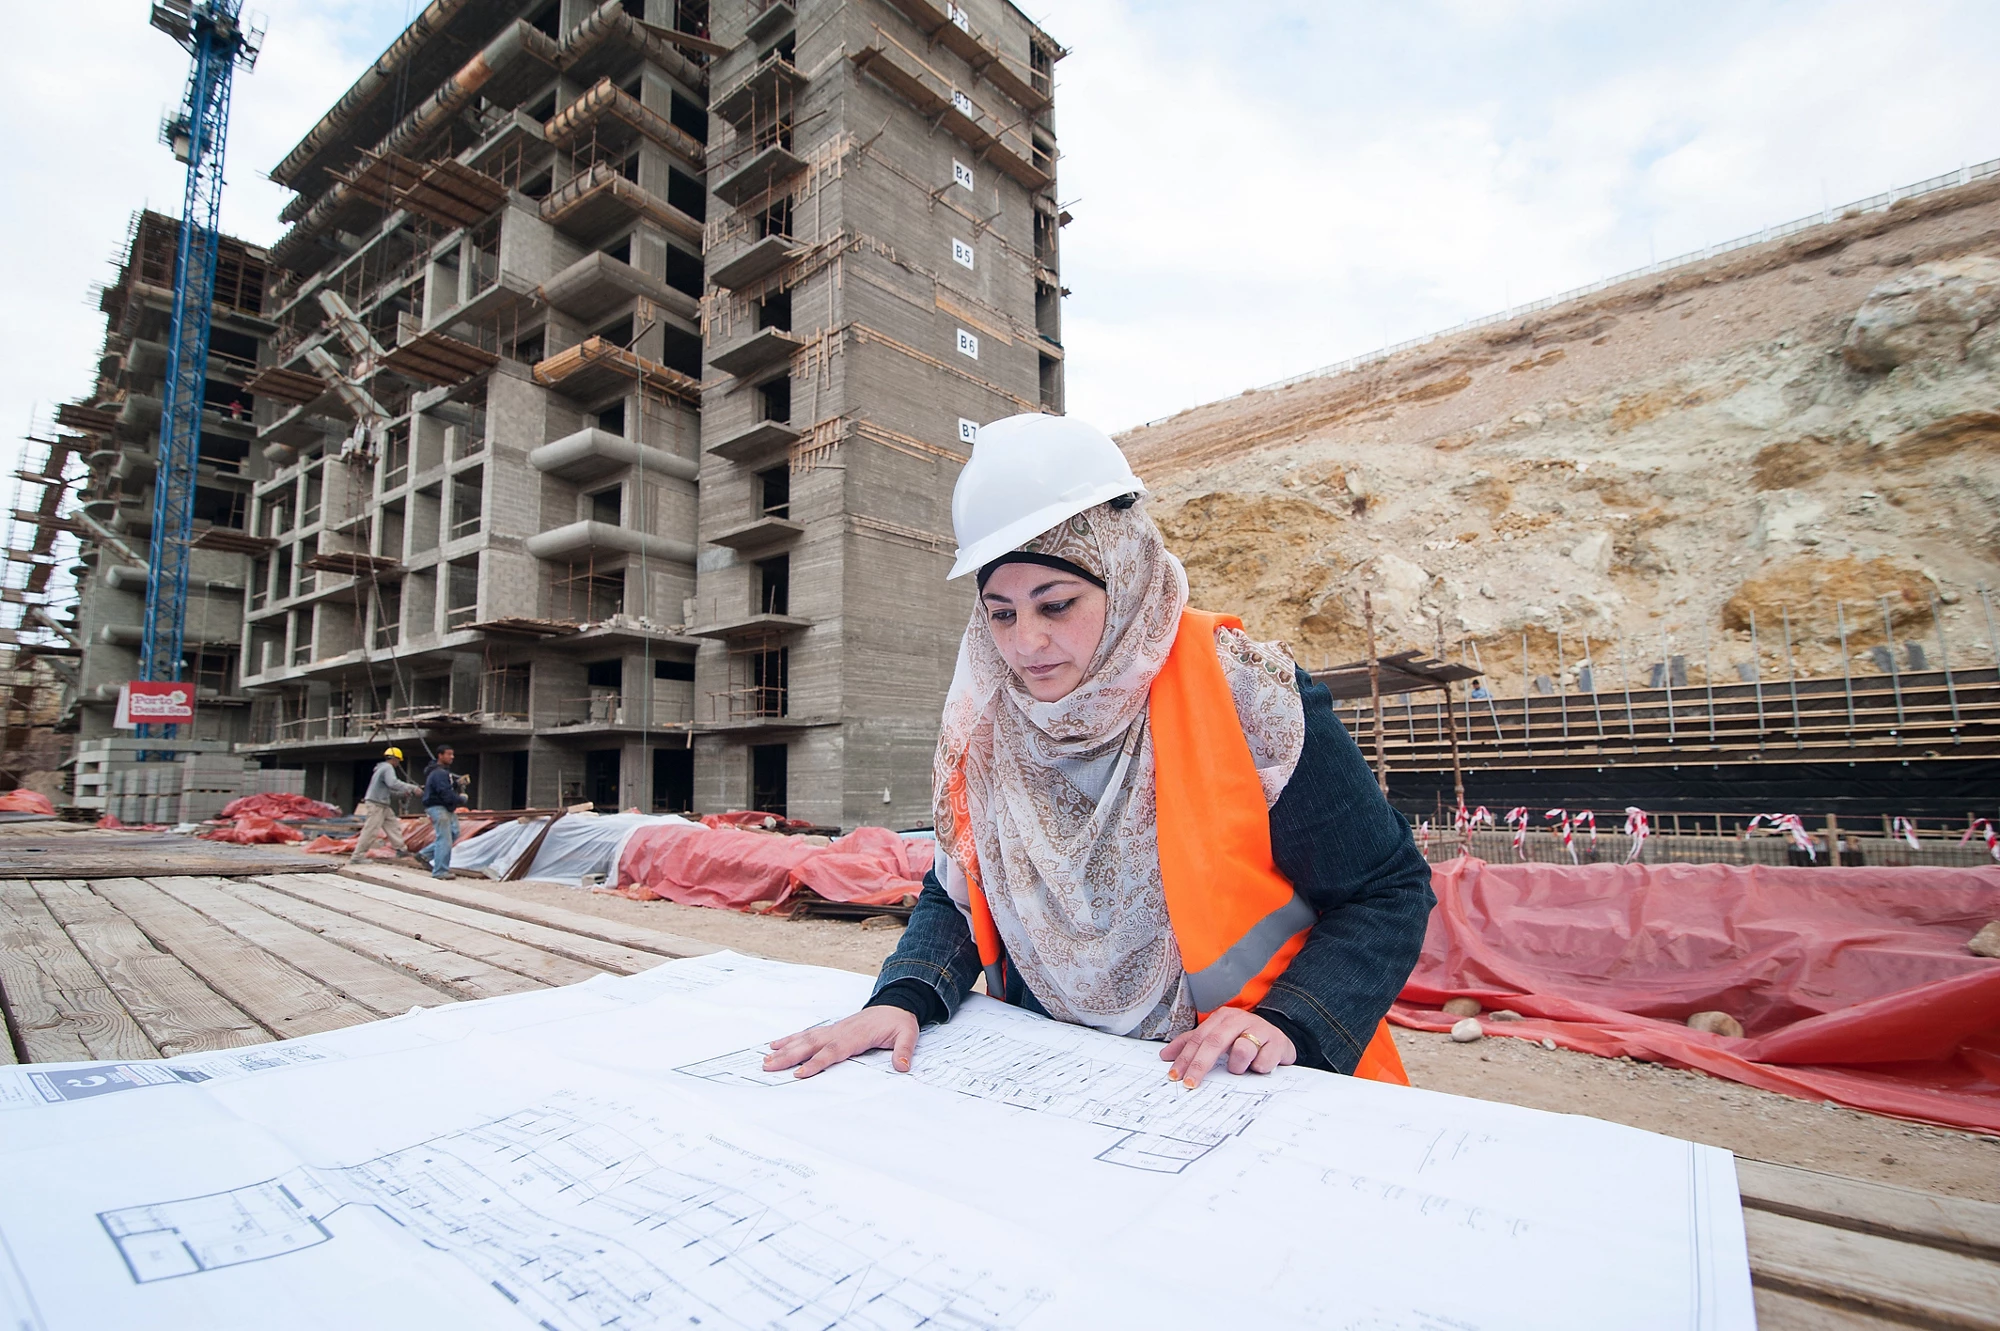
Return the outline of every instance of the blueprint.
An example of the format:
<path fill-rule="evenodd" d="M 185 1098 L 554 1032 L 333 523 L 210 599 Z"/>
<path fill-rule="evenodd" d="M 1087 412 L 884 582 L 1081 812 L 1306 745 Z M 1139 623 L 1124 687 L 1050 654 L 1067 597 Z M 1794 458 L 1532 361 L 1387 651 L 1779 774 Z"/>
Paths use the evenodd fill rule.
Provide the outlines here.
<path fill-rule="evenodd" d="M 0 1331 L 105 1327 L 658 1328 L 1031 1328 L 1166 1323 L 1463 1331 L 1566 1327 L 1751 1328 L 1754 1324 L 1733 1162 L 1728 1153 L 1614 1125 L 1290 1069 L 1268 1077 L 1215 1075 L 1192 1092 L 1166 1079 L 1157 1046 L 1060 1025 L 976 997 L 949 1025 L 925 1031 L 907 1075 L 878 1052 L 806 1081 L 760 1069 L 769 1039 L 845 1014 L 867 997 L 866 977 L 722 954 L 568 987 L 446 1007 L 277 1044 L 162 1061 L 0 1068 Z M 1217 1277 L 1185 1278 L 1187 1255 L 1198 1252 Z"/>

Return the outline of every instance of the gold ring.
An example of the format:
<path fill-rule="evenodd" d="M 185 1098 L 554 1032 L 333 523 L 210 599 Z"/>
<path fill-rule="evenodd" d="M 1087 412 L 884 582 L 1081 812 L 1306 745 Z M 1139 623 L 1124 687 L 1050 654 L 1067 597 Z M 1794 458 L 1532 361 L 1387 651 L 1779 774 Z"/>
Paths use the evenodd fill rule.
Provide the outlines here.
<path fill-rule="evenodd" d="M 1247 1031 L 1238 1033 L 1237 1039 L 1247 1040 L 1253 1043 L 1260 1054 L 1267 1041 L 1258 1038 L 1254 1035 Z"/>

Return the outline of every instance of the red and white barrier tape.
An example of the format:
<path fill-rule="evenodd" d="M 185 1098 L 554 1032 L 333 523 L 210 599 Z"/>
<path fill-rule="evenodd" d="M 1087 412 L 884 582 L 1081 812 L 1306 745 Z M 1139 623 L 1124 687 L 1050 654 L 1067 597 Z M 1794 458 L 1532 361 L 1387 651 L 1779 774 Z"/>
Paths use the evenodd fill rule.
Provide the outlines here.
<path fill-rule="evenodd" d="M 1796 848 L 1806 852 L 1811 860 L 1816 863 L 1818 846 L 1798 815 L 1788 814 L 1760 814 L 1753 816 L 1745 827 L 1744 838 L 1748 838 L 1749 832 L 1761 824 L 1786 833 L 1790 836 Z"/>
<path fill-rule="evenodd" d="M 1639 859 L 1645 841 L 1650 834 L 1649 817 L 1644 811 L 1635 806 L 1627 806 L 1624 830 L 1626 835 L 1631 838 L 1631 846 L 1626 862 L 1630 863 Z"/>
<path fill-rule="evenodd" d="M 1517 806 L 1507 813 L 1505 820 L 1514 830 L 1512 844 L 1518 859 L 1525 861 L 1527 857 L 1524 850 L 1525 834 L 1528 828 L 1529 812 L 1525 806 Z"/>
<path fill-rule="evenodd" d="M 1907 817 L 1897 817 L 1892 820 L 1892 836 L 1900 836 L 1913 849 L 1921 849 L 1914 820 Z"/>
<path fill-rule="evenodd" d="M 1457 809 L 1454 820 L 1454 829 L 1462 838 L 1482 824 L 1491 827 L 1495 825 L 1492 814 L 1484 805 L 1469 811 L 1461 804 Z"/>
<path fill-rule="evenodd" d="M 1996 861 L 2000 861 L 2000 833 L 1996 833 L 1994 826 L 1988 819 L 1978 819 L 1971 824 L 1961 838 L 1961 844 L 1966 843 L 1975 833 L 1983 830 L 1989 853 Z"/>
<path fill-rule="evenodd" d="M 1574 837 L 1572 820 L 1566 810 L 1559 808 L 1554 808 L 1547 811 L 1544 816 L 1548 821 L 1560 823 L 1560 833 L 1563 847 L 1574 865 L 1578 861 L 1574 846 Z"/>

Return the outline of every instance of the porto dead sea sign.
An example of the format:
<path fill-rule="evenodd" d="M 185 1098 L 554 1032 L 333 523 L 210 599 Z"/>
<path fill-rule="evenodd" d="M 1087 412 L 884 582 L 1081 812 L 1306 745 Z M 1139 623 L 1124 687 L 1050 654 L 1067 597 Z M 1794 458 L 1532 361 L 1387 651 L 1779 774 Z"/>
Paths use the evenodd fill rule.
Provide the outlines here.
<path fill-rule="evenodd" d="M 134 681 L 122 686 L 113 727 L 129 729 L 148 724 L 191 723 L 194 718 L 194 687 L 192 683 L 173 681 Z"/>

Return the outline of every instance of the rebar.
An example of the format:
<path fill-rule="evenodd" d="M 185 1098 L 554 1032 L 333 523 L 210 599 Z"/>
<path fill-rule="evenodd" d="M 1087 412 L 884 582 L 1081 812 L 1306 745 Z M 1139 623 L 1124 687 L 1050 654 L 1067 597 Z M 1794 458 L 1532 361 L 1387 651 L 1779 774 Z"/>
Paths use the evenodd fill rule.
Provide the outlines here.
<path fill-rule="evenodd" d="M 1781 604 L 1781 616 L 1786 664 L 1793 711 L 1793 729 L 1796 749 L 1803 750 L 1802 722 L 1796 674 L 1790 640 L 1788 606 Z"/>
<path fill-rule="evenodd" d="M 1842 661 L 1844 686 L 1848 717 L 1848 735 L 1851 744 L 1856 724 L 1856 713 L 1853 690 L 1847 629 L 1845 625 L 1843 602 L 1836 600 L 1836 614 Z"/>
<path fill-rule="evenodd" d="M 1363 591 L 1363 608 L 1369 673 L 1371 704 L 1371 724 L 1377 781 L 1383 795 L 1387 795 L 1386 762 L 1384 747 L 1385 741 L 1381 703 L 1379 661 L 1373 623 L 1371 592 Z"/>
<path fill-rule="evenodd" d="M 1887 596 L 1877 597 L 1884 623 L 1887 658 L 1897 710 L 1898 729 L 1897 736 L 1898 745 L 1902 743 L 1901 729 L 1906 725 L 1904 702 L 1900 682 L 1900 676 L 1896 661 L 1896 642 L 1894 637 L 1893 624 Z"/>
<path fill-rule="evenodd" d="M 1703 670 L 1711 743 L 1711 747 L 1719 747 L 1712 670 L 1710 662 L 1710 630 L 1708 624 L 1704 621 L 1703 630 Z"/>
<path fill-rule="evenodd" d="M 1669 637 L 1663 626 L 1661 632 L 1663 659 L 1661 668 L 1669 733 L 1670 745 L 1676 741 L 1676 723 L 1673 707 L 1672 682 L 1672 657 Z"/>
<path fill-rule="evenodd" d="M 1761 651 L 1754 608 L 1748 611 L 1753 652 L 1753 675 L 1758 725 L 1758 742 L 1760 750 L 1766 745 L 1766 721 L 1761 681 Z"/>
<path fill-rule="evenodd" d="M 1628 733 L 1635 755 L 1638 750 L 1629 675 L 1629 660 L 1621 628 L 1618 634 L 1618 644 L 1620 663 L 1621 681 L 1623 686 L 1628 723 Z"/>
<path fill-rule="evenodd" d="M 1604 734 L 1600 687 L 1590 641 L 1587 631 L 1584 635 L 1585 665 L 1591 672 L 1591 691 L 1596 722 L 1598 747 L 1601 753 Z"/>
<path fill-rule="evenodd" d="M 1523 708 L 1524 742 L 1532 752 L 1532 744 L 1531 702 L 1528 650 L 1528 635 L 1524 629 L 1521 639 L 1522 654 L 1521 663 L 1523 675 L 1523 689 L 1522 698 Z"/>
<path fill-rule="evenodd" d="M 1940 605 L 1936 595 L 1932 594 L 1930 599 L 1934 628 L 1937 635 L 1940 657 L 1940 666 L 1943 673 L 1952 712 L 1953 728 L 1953 744 L 1959 743 L 1960 710 L 1950 669 L 1946 639 L 1942 627 Z"/>
<path fill-rule="evenodd" d="M 1558 617 L 1556 627 L 1556 643 L 1558 658 L 1558 670 L 1555 680 L 1559 702 L 1562 739 L 1566 749 L 1569 738 L 1566 691 L 1564 680 L 1566 665 L 1560 616 Z"/>
<path fill-rule="evenodd" d="M 1982 585 L 1979 589 L 1989 630 L 1989 645 L 1995 657 L 1996 678 L 2000 678 L 2000 635 L 1996 635 L 1991 597 L 1988 589 Z"/>

